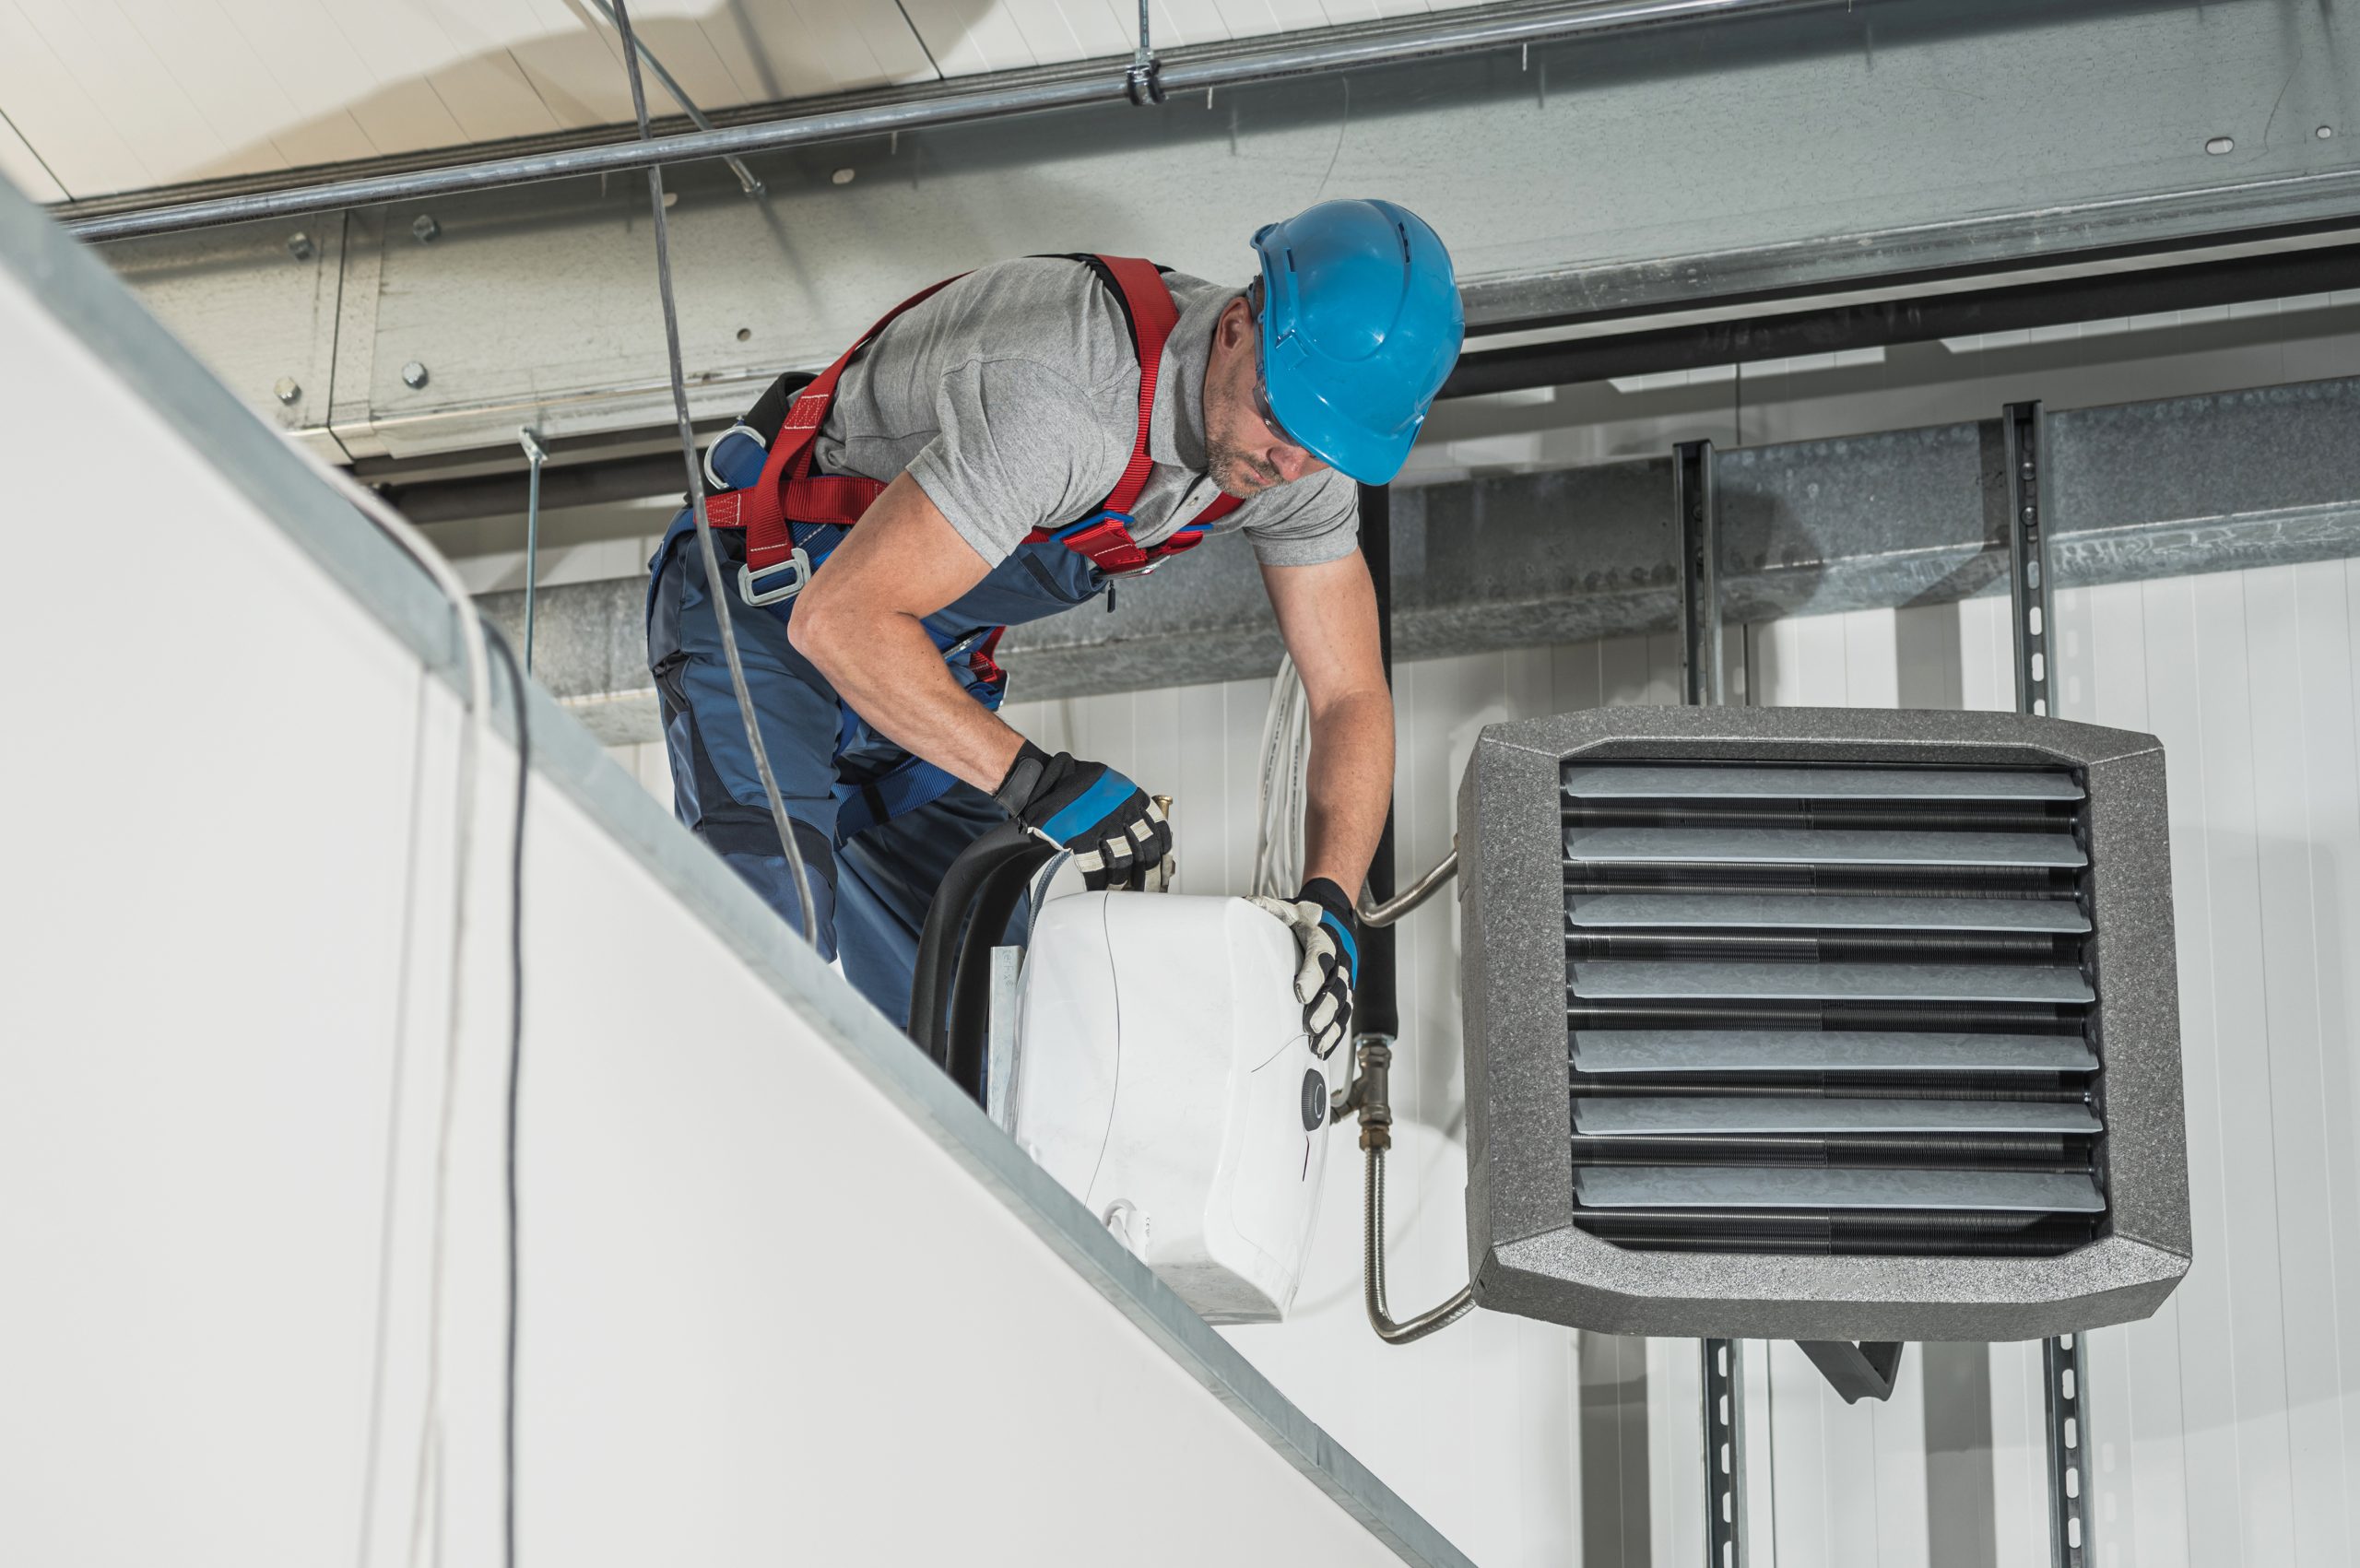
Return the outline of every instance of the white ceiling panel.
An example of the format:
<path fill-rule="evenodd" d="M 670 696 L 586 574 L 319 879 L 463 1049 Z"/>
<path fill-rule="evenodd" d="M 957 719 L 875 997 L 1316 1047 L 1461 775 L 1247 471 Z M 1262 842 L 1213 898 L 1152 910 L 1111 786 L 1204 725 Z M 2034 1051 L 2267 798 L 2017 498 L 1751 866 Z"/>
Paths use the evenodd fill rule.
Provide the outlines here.
<path fill-rule="evenodd" d="M 903 8 L 931 57 L 944 76 L 962 76 L 995 70 L 1018 68 L 1037 64 L 1022 31 L 1012 17 L 997 5 L 979 6 L 973 0 L 903 0 Z"/>
<path fill-rule="evenodd" d="M 844 16 L 858 31 L 878 65 L 881 80 L 901 84 L 933 79 L 939 74 L 900 7 L 890 0 L 866 0 L 863 4 L 843 6 Z"/>
<path fill-rule="evenodd" d="M 1216 7 L 1230 38 L 1247 38 L 1328 25 L 1328 18 L 1319 0 L 1215 0 Z"/>
<path fill-rule="evenodd" d="M 5 178 L 28 198 L 38 202 L 62 200 L 65 193 L 5 117 L 0 117 L 0 178 Z"/>
<path fill-rule="evenodd" d="M 68 195 L 83 195 L 148 183 L 144 164 L 22 13 L 13 4 L 0 3 L 0 112 L 6 112 L 13 127 Z"/>
<path fill-rule="evenodd" d="M 471 140 L 492 140 L 564 129 L 511 51 L 514 46 L 543 35 L 543 25 L 531 0 L 467 0 L 462 5 L 442 0 L 405 0 L 405 7 L 423 13 L 446 41 L 445 60 L 428 75 Z"/>
<path fill-rule="evenodd" d="M 618 37 L 586 0 L 0 0 L 0 112 L 15 128 L 0 141 L 11 177 L 52 199 L 447 147 L 627 122 L 631 108 Z M 637 0 L 632 17 L 644 41 L 701 108 L 711 109 L 1129 53 L 1136 41 L 1136 0 Z M 1481 2 L 1478 0 L 1153 0 L 1156 43 L 1170 48 Z M 650 80 L 650 110 L 674 112 L 668 94 Z"/>
<path fill-rule="evenodd" d="M 345 107 L 348 87 L 316 64 L 323 59 L 351 61 L 349 48 L 317 7 L 272 6 L 246 0 L 116 0 L 125 18 L 168 65 L 173 77 L 230 149 L 216 172 L 345 160 L 372 156 L 380 150 Z"/>
<path fill-rule="evenodd" d="M 63 183 L 78 195 L 95 189 L 133 187 L 173 177 L 164 171 L 221 162 L 228 149 L 158 56 L 111 0 L 9 0 L 14 35 L 0 55 L 14 54 L 18 41 L 48 63 L 29 103 L 12 95 L 0 104 Z M 74 136 L 95 135 L 94 157 L 84 158 L 80 147 L 56 146 L 59 131 Z M 65 124 L 53 129 L 57 111 L 64 111 Z"/>
<path fill-rule="evenodd" d="M 702 18 L 706 34 L 742 79 L 745 102 L 817 94 L 931 78 L 934 72 L 893 0 L 742 0 L 712 6 Z"/>

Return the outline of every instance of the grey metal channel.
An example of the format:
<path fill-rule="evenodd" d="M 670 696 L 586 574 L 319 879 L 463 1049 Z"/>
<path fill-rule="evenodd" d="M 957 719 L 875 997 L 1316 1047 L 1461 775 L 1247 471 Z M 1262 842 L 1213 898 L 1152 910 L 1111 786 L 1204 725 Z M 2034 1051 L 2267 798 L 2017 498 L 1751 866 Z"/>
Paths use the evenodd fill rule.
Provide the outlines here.
<path fill-rule="evenodd" d="M 2086 794 L 2072 770 L 1738 765 L 1638 761 L 1568 764 L 1561 770 L 1575 1225 L 1632 1249 L 1944 1256 L 2058 1256 L 2094 1239 L 2106 1209 L 2091 983 Z"/>
<path fill-rule="evenodd" d="M 1741 1341 L 1709 1337 L 1702 1340 L 1705 1441 L 1707 1481 L 1706 1521 L 1707 1568 L 1745 1568 L 1744 1528 L 1747 1516 L 1744 1447 L 1743 1375 Z"/>

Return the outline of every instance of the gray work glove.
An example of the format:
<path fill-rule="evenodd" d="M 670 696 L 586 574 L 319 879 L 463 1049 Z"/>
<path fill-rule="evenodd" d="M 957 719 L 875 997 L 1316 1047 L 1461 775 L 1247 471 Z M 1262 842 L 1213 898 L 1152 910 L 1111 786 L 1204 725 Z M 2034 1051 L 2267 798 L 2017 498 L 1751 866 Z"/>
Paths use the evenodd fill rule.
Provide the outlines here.
<path fill-rule="evenodd" d="M 1316 1055 L 1325 1060 L 1349 1037 L 1357 961 L 1358 919 L 1352 902 L 1328 878 L 1316 878 L 1305 884 L 1292 901 L 1259 896 L 1249 901 L 1286 924 L 1296 939 L 1302 961 L 1295 983 L 1295 995 L 1304 1008 L 1304 1026 Z"/>

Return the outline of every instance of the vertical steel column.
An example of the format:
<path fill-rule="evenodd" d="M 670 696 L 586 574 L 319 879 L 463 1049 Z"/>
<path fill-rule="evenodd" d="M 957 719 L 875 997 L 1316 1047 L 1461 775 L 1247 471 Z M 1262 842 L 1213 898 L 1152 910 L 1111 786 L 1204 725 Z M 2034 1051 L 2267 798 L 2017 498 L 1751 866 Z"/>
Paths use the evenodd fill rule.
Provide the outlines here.
<path fill-rule="evenodd" d="M 2047 555 L 2049 519 L 2046 425 L 2040 402 L 2006 405 L 2002 417 L 2010 568 L 2017 708 L 2020 713 L 2055 715 L 2055 678 L 2051 632 L 2054 624 L 2052 576 Z M 2043 1359 L 2052 1568 L 2083 1568 L 2093 1560 L 2085 1469 L 2087 1421 L 2079 1336 L 2067 1335 L 2044 1341 Z"/>
<path fill-rule="evenodd" d="M 2040 402 L 2008 404 L 2003 414 L 2011 595 L 2018 711 L 2022 713 L 2053 715 L 2054 661 L 2049 655 L 2053 623 L 2052 577 L 2048 568 L 2047 447 Z"/>
<path fill-rule="evenodd" d="M 1713 448 L 1709 440 L 1679 443 L 1674 450 L 1674 499 L 1678 527 L 1682 599 L 1683 701 L 1690 705 L 1718 705 L 1723 702 L 1722 626 L 1719 595 L 1717 526 L 1713 482 Z"/>
<path fill-rule="evenodd" d="M 518 431 L 520 442 L 529 461 L 526 531 L 525 548 L 525 588 L 523 645 L 524 671 L 529 676 L 532 669 L 534 651 L 538 547 L 537 536 L 541 473 L 548 455 L 535 430 L 525 427 Z"/>
<path fill-rule="evenodd" d="M 1747 1558 L 1743 1544 L 1746 1515 L 1746 1494 L 1742 1456 L 1744 1422 L 1742 1391 L 1741 1340 L 1704 1339 L 1702 1345 L 1706 1483 L 1706 1518 L 1707 1568 L 1744 1568 Z"/>
<path fill-rule="evenodd" d="M 2095 1559 L 2092 1548 L 2084 1455 L 2087 1451 L 2080 1335 L 2065 1335 L 2044 1341 L 2043 1349 L 2052 1568 L 2084 1568 Z"/>
<path fill-rule="evenodd" d="M 1712 477 L 1713 448 L 1707 440 L 1677 444 L 1673 467 L 1681 584 L 1683 701 L 1689 705 L 1719 705 L 1724 701 L 1717 525 Z M 1707 1568 L 1743 1568 L 1744 1490 L 1741 1345 L 1726 1338 L 1701 1339 Z"/>

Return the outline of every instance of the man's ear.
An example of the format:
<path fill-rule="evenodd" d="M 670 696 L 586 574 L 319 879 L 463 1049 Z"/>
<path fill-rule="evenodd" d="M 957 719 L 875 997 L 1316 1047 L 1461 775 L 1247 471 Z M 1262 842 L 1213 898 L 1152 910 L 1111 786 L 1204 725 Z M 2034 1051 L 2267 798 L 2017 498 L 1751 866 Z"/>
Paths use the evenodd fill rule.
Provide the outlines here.
<path fill-rule="evenodd" d="M 1244 346 L 1253 328 L 1251 312 L 1245 298 L 1241 296 L 1232 300 L 1224 308 L 1219 319 L 1219 334 L 1223 346 L 1233 349 Z"/>

